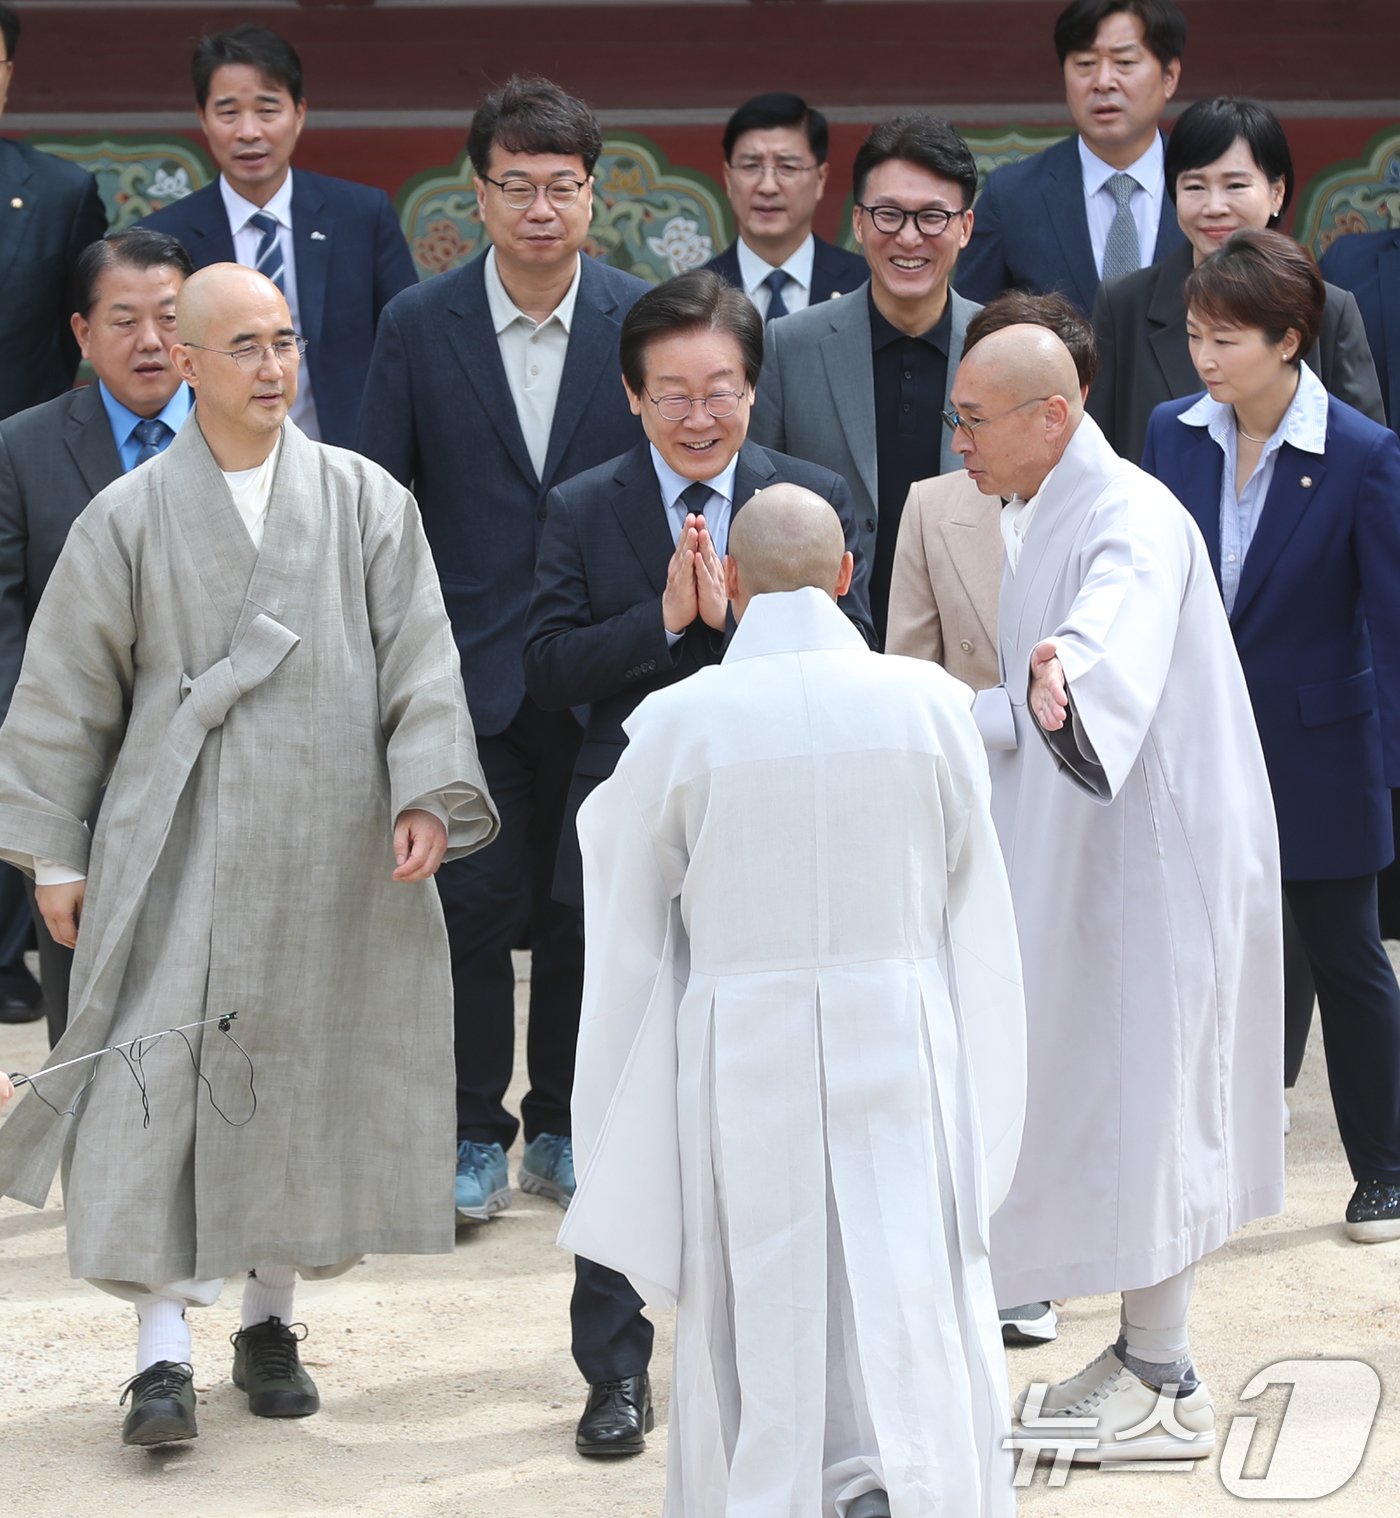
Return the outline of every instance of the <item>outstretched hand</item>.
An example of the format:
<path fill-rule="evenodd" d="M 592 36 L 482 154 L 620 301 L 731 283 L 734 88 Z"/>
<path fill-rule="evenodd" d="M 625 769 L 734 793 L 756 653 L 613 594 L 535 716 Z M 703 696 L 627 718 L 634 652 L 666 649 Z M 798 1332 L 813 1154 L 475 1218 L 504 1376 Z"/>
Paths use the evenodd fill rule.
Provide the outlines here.
<path fill-rule="evenodd" d="M 398 818 L 394 832 L 394 845 L 396 864 L 392 877 L 396 882 L 416 882 L 431 878 L 441 865 L 448 845 L 447 831 L 440 819 L 428 811 L 408 808 Z"/>
<path fill-rule="evenodd" d="M 1057 731 L 1064 726 L 1069 710 L 1067 684 L 1062 666 L 1057 654 L 1057 644 L 1052 638 L 1041 642 L 1032 650 L 1030 664 L 1030 680 L 1027 699 L 1032 712 L 1042 728 L 1048 732 Z"/>

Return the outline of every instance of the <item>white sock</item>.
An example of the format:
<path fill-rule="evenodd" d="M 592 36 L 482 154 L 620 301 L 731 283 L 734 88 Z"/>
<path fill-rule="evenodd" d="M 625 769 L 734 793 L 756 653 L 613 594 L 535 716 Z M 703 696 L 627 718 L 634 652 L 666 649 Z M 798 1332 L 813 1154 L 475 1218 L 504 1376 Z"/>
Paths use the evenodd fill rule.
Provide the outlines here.
<path fill-rule="evenodd" d="M 138 1303 L 136 1309 L 139 1322 L 136 1370 L 138 1374 L 159 1362 L 190 1363 L 192 1348 L 191 1334 L 182 1304 L 170 1298 L 152 1296 Z"/>
<path fill-rule="evenodd" d="M 252 1328 L 274 1316 L 286 1325 L 292 1318 L 295 1278 L 295 1267 L 283 1265 L 266 1265 L 249 1272 L 242 1299 L 242 1328 Z"/>

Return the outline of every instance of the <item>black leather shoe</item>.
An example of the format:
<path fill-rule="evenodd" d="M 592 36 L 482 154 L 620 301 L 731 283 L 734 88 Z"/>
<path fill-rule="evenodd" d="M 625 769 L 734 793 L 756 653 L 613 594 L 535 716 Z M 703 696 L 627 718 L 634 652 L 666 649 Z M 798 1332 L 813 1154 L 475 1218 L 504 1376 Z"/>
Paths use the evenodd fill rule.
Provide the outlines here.
<path fill-rule="evenodd" d="M 197 1434 L 192 1369 L 187 1363 L 160 1361 L 134 1377 L 125 1387 L 119 1405 L 124 1404 L 130 1396 L 132 1405 L 123 1422 L 122 1441 L 124 1445 L 151 1446 L 195 1438 Z"/>
<path fill-rule="evenodd" d="M 579 1422 L 576 1435 L 576 1447 L 581 1454 L 592 1456 L 619 1456 L 640 1453 L 645 1449 L 645 1435 L 654 1429 L 654 1417 L 649 1376 L 645 1372 L 638 1375 L 591 1384 L 585 1410 Z"/>
<path fill-rule="evenodd" d="M 312 1415 L 319 1410 L 320 1400 L 316 1386 L 299 1361 L 298 1338 L 305 1338 L 305 1325 L 285 1325 L 275 1316 L 255 1326 L 240 1330 L 230 1337 L 235 1350 L 232 1378 L 235 1385 L 247 1393 L 250 1412 L 259 1417 L 299 1417 Z M 303 1331 L 299 1337 L 295 1332 L 298 1327 Z"/>

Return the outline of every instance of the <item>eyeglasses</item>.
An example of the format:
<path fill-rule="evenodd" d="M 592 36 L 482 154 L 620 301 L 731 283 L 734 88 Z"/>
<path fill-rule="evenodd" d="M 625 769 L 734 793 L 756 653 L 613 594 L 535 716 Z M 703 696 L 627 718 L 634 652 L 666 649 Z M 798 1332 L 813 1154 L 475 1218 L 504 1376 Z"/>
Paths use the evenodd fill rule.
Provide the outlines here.
<path fill-rule="evenodd" d="M 679 395 L 653 396 L 647 391 L 647 397 L 656 407 L 659 415 L 665 420 L 676 422 L 687 419 L 694 405 L 699 403 L 713 420 L 723 419 L 736 414 L 744 398 L 742 393 L 731 391 L 719 391 L 697 397 Z"/>
<path fill-rule="evenodd" d="M 995 416 L 972 419 L 963 417 L 955 410 L 942 411 L 941 416 L 946 426 L 955 433 L 960 429 L 966 433 L 969 439 L 975 441 L 975 430 L 988 424 L 1002 419 L 1030 405 L 1046 401 L 1050 396 L 1042 396 L 1028 399 Z"/>
<path fill-rule="evenodd" d="M 233 359 L 242 371 L 252 373 L 261 367 L 266 355 L 271 354 L 283 368 L 287 367 L 299 361 L 308 346 L 306 338 L 298 336 L 281 338 L 269 345 L 249 344 L 233 350 L 223 350 L 192 343 L 184 343 L 185 347 L 222 354 Z"/>
<path fill-rule="evenodd" d="M 783 160 L 774 162 L 758 159 L 746 159 L 728 165 L 732 174 L 744 181 L 760 182 L 770 170 L 779 182 L 790 184 L 799 180 L 802 175 L 815 171 L 821 166 L 815 163 L 805 164 L 795 160 Z"/>
<path fill-rule="evenodd" d="M 542 193 L 549 204 L 556 209 L 567 209 L 577 202 L 587 182 L 568 179 L 553 179 L 541 187 L 525 179 L 496 180 L 484 174 L 479 177 L 499 190 L 507 206 L 516 211 L 528 210 L 533 205 L 538 195 Z"/>
<path fill-rule="evenodd" d="M 967 215 L 966 208 L 955 211 L 932 207 L 912 211 L 886 204 L 874 206 L 856 203 L 857 208 L 869 216 L 876 229 L 885 234 L 899 235 L 908 220 L 913 220 L 919 232 L 929 236 L 937 236 L 943 233 L 952 218 Z"/>

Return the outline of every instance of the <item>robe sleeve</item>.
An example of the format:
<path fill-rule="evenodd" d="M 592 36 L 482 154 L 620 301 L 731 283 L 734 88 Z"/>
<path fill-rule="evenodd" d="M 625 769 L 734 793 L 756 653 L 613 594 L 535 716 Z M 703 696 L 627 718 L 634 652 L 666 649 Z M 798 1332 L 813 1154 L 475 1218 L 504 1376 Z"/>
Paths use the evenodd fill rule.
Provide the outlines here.
<path fill-rule="evenodd" d="M 1026 1099 L 1027 1038 L 1021 964 L 1009 883 L 990 809 L 990 783 L 984 755 L 972 750 L 968 762 L 972 785 L 961 827 L 948 838 L 947 929 L 950 961 L 949 990 L 957 1007 L 971 1069 L 985 1156 L 989 1214 L 1001 1204 L 1010 1189 L 1020 1150 Z"/>
<path fill-rule="evenodd" d="M 1180 506 L 1164 500 L 1160 510 L 1106 514 L 1106 527 L 1086 544 L 1080 560 L 1080 587 L 1061 625 L 1045 635 L 1055 640 L 1069 690 L 1070 716 L 1063 729 L 1049 734 L 1030 718 L 1066 776 L 1101 802 L 1112 802 L 1136 763 L 1156 713 L 1171 662 L 1189 568 L 1188 519 Z M 1029 668 L 1017 675 L 1029 685 Z"/>
<path fill-rule="evenodd" d="M 647 764 L 646 741 L 635 734 L 616 771 L 585 800 L 578 817 L 585 894 L 585 978 L 572 1100 L 572 1131 L 578 1187 L 559 1237 L 560 1246 L 627 1275 L 644 1301 L 653 1306 L 674 1306 L 679 1287 L 681 1236 L 680 1160 L 676 1105 L 676 1016 L 688 967 L 688 949 L 678 910 L 686 856 L 657 838 L 634 794 L 631 776 Z"/>
<path fill-rule="evenodd" d="M 423 801 L 435 803 L 448 820 L 448 859 L 458 858 L 491 842 L 500 826 L 480 765 L 460 671 L 460 659 L 444 606 L 439 581 L 413 497 L 386 480 L 379 488 L 387 494 L 366 542 L 366 605 L 376 653 L 381 724 L 386 740 L 392 819 Z M 375 490 L 373 479 L 364 488 Z"/>
<path fill-rule="evenodd" d="M 32 875 L 36 855 L 86 876 L 92 839 L 86 822 L 111 771 L 125 732 L 134 677 L 135 624 L 130 561 L 110 516 L 88 512 L 74 525 L 50 578 L 29 632 L 19 678 L 0 736 L 0 856 Z"/>

